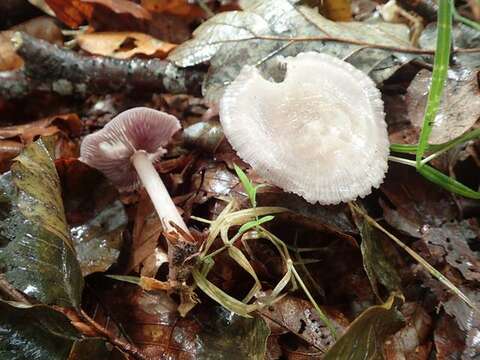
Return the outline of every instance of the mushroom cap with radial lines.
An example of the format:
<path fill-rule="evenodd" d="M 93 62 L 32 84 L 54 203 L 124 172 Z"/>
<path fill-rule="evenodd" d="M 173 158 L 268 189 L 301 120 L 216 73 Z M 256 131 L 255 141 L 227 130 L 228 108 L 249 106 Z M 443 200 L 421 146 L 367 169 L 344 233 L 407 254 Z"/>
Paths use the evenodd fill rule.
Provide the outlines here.
<path fill-rule="evenodd" d="M 167 113 L 144 107 L 138 107 L 122 112 L 109 122 L 103 129 L 85 137 L 82 143 L 80 153 L 80 160 L 85 163 L 99 170 L 112 181 L 115 186 L 121 191 L 129 191 L 135 189 L 139 184 L 138 175 L 131 161 L 132 154 L 139 150 L 145 151 L 153 162 L 159 159 L 165 152 L 164 146 L 168 144 L 171 138 L 181 127 L 177 118 Z"/>
<path fill-rule="evenodd" d="M 361 196 L 368 195 L 373 187 L 378 187 L 382 182 L 388 166 L 389 143 L 380 92 L 369 77 L 349 64 L 330 55 L 309 52 L 285 58 L 286 74 L 283 82 L 276 83 L 264 79 L 255 67 L 245 66 L 237 77 L 226 89 L 220 101 L 220 120 L 227 138 L 240 157 L 267 181 L 284 189 L 302 196 L 311 203 L 332 204 L 349 201 Z"/>

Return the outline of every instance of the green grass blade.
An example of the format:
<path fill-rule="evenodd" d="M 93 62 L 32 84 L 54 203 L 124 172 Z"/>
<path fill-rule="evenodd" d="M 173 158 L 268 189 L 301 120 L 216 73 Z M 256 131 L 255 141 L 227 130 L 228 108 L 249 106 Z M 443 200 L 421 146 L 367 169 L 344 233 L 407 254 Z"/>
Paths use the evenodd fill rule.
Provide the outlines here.
<path fill-rule="evenodd" d="M 416 163 L 417 169 L 425 165 L 421 162 L 428 147 L 428 142 L 441 100 L 444 86 L 447 75 L 449 61 L 451 49 L 452 10 L 450 0 L 439 0 L 439 5 L 437 25 L 437 37 L 436 48 L 432 78 L 422 129 L 416 155 Z"/>
<path fill-rule="evenodd" d="M 480 192 L 475 191 L 454 179 L 444 174 L 432 167 L 427 165 L 423 165 L 423 166 L 417 169 L 420 174 L 430 181 L 453 193 L 469 198 L 476 199 L 480 199 Z"/>

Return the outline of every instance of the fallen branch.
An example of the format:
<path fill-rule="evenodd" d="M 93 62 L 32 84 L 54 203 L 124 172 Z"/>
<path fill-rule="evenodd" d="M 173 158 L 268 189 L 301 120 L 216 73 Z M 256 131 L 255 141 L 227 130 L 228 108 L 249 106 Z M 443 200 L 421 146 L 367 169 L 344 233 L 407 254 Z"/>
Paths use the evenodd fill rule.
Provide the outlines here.
<path fill-rule="evenodd" d="M 195 68 L 181 69 L 167 61 L 156 59 L 135 59 L 123 60 L 105 57 L 81 55 L 70 50 L 60 48 L 45 41 L 34 38 L 24 33 L 19 32 L 14 34 L 12 41 L 18 54 L 24 59 L 25 65 L 23 72 L 18 72 L 1 77 L 0 96 L 11 98 L 26 96 L 34 90 L 52 91 L 61 95 L 73 95 L 83 97 L 92 94 L 121 93 L 135 93 L 164 92 L 177 94 L 184 93 L 195 95 L 201 95 L 201 86 L 205 72 Z"/>

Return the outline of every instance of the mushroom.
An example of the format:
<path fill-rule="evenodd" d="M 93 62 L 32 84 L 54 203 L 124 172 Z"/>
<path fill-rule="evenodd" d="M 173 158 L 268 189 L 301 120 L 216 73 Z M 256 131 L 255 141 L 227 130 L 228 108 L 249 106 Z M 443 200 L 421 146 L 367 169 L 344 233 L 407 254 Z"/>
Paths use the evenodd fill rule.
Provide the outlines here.
<path fill-rule="evenodd" d="M 220 118 L 226 137 L 239 156 L 261 176 L 273 184 L 303 197 L 311 203 L 332 204 L 349 201 L 370 194 L 372 188 L 380 185 L 386 173 L 389 144 L 380 92 L 369 77 L 349 64 L 329 55 L 306 51 L 294 57 L 285 57 L 286 73 L 284 81 L 276 83 L 266 80 L 255 67 L 245 66 L 237 77 L 225 90 L 219 104 Z"/>
<path fill-rule="evenodd" d="M 171 198 L 159 175 L 153 165 L 158 160 L 166 153 L 164 147 L 181 127 L 177 118 L 169 114 L 145 107 L 137 107 L 123 112 L 113 119 L 101 130 L 85 137 L 81 145 L 81 161 L 97 169 L 107 176 L 120 191 L 130 191 L 143 184 L 167 233 L 175 229 L 169 222 L 175 223 L 189 235 L 188 229 Z"/>

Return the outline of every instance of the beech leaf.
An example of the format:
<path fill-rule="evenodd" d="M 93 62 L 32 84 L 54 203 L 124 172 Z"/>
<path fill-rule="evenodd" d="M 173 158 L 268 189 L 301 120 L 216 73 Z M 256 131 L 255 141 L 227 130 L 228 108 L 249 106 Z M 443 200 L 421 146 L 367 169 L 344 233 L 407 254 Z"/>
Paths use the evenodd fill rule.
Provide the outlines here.
<path fill-rule="evenodd" d="M 3 242 L 8 242 L 5 248 L 0 250 L 0 268 L 4 269 L 7 280 L 20 290 L 46 304 L 79 307 L 83 285 L 83 280 L 65 217 L 59 180 L 53 160 L 45 144 L 41 139 L 27 147 L 16 159 L 10 172 L 0 177 L 0 187 L 2 192 L 0 220 L 0 234 Z"/>

